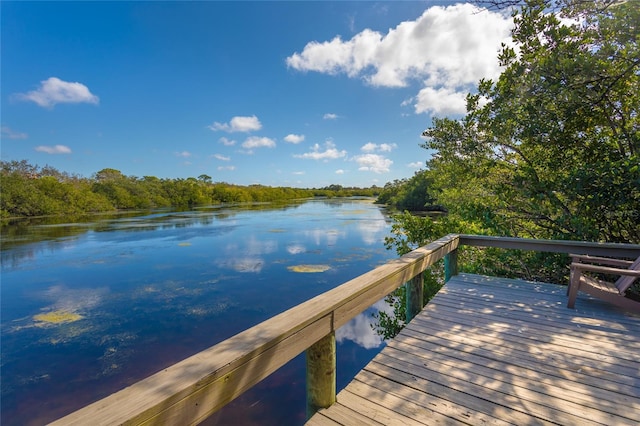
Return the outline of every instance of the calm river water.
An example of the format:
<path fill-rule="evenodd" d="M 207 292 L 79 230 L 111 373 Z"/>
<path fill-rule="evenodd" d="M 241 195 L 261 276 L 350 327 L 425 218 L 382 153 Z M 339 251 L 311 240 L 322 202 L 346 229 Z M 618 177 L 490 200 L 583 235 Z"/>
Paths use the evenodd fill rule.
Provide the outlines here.
<path fill-rule="evenodd" d="M 1 424 L 6 425 L 40 425 L 55 419 L 137 381 L 264 320 L 370 270 L 396 256 L 383 248 L 383 238 L 389 234 L 390 222 L 384 211 L 369 200 L 340 199 L 308 201 L 281 206 L 209 207 L 186 212 L 160 211 L 112 216 L 96 216 L 86 222 L 58 223 L 31 220 L 3 227 L 1 258 Z M 305 421 L 304 355 L 301 355 L 211 418 L 205 424 L 296 425 Z M 382 301 L 337 331 L 338 388 L 342 388 L 381 349 L 383 342 L 372 329 L 372 313 L 386 307 Z"/>

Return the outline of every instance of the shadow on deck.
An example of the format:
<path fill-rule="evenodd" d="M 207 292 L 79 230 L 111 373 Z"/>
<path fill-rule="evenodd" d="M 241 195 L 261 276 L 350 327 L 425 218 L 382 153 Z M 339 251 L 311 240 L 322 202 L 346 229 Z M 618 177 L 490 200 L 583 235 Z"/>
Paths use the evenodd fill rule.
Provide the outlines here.
<path fill-rule="evenodd" d="M 320 411 L 309 420 L 308 425 L 437 424 L 573 424 L 640 425 L 640 315 L 625 313 L 595 299 L 580 295 L 575 310 L 566 308 L 566 286 L 464 274 L 453 277 L 429 304 L 337 396 L 337 403 Z"/>

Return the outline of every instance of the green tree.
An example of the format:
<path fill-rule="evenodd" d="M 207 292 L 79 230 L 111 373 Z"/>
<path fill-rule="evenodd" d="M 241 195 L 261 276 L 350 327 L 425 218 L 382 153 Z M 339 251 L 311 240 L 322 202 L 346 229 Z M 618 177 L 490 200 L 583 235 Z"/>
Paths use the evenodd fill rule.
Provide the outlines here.
<path fill-rule="evenodd" d="M 126 177 L 118 170 L 110 168 L 106 168 L 98 172 L 94 176 L 94 183 L 92 187 L 92 191 L 107 198 L 114 207 L 118 209 L 128 209 L 136 207 L 136 203 L 134 198 L 128 188 L 130 186 Z"/>
<path fill-rule="evenodd" d="M 389 205 L 401 210 L 418 211 L 443 210 L 442 206 L 434 205 L 435 200 L 430 191 L 433 179 L 429 170 L 420 170 L 409 179 L 396 180 L 386 184 L 377 198 L 376 203 Z"/>
<path fill-rule="evenodd" d="M 35 216 L 43 214 L 40 204 L 41 196 L 33 178 L 31 179 L 17 172 L 3 172 L 0 176 L 0 187 L 2 192 L 0 198 L 0 214 L 4 217 L 31 216 Z"/>
<path fill-rule="evenodd" d="M 103 195 L 93 193 L 91 181 L 59 171 L 49 166 L 41 167 L 31 165 L 24 160 L 20 161 L 2 162 L 0 173 L 0 187 L 2 191 L 0 199 L 0 216 L 5 217 L 11 217 L 74 214 L 89 212 L 112 210 L 113 206 Z"/>
<path fill-rule="evenodd" d="M 97 182 L 101 183 L 113 181 L 119 181 L 125 178 L 121 171 L 111 168 L 105 168 L 95 173 L 94 178 Z"/>
<path fill-rule="evenodd" d="M 384 186 L 377 198 L 376 203 L 384 204 L 389 205 L 395 205 L 395 198 L 401 187 L 407 183 L 407 179 L 397 179 L 392 182 L 387 182 Z"/>
<path fill-rule="evenodd" d="M 427 165 L 439 175 L 440 200 L 468 217 L 490 214 L 495 233 L 543 238 L 575 239 L 618 242 L 640 242 L 640 230 L 637 223 L 640 208 L 640 120 L 640 52 L 637 33 L 640 20 L 640 10 L 629 2 L 595 11 L 587 1 L 562 9 L 566 16 L 580 19 L 580 23 L 572 26 L 563 25 L 555 14 L 546 13 L 547 2 L 531 0 L 514 18 L 515 26 L 513 33 L 516 49 L 504 46 L 499 58 L 505 70 L 497 81 L 480 81 L 478 94 L 468 96 L 468 114 L 461 120 L 441 119 L 423 133 L 426 138 L 425 148 L 436 150 L 437 154 Z"/>

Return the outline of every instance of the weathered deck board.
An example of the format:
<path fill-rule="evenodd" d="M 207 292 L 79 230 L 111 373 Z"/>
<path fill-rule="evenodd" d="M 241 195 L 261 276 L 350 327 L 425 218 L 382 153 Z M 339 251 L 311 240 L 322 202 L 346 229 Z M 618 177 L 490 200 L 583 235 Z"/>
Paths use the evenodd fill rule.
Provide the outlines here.
<path fill-rule="evenodd" d="M 320 410 L 310 421 L 311 425 L 414 424 L 516 424 L 640 425 L 640 316 L 628 314 L 597 300 L 580 295 L 575 310 L 566 308 L 566 286 L 461 274 L 452 279 L 416 318 L 371 361 L 337 397 L 337 403 L 327 409 Z"/>

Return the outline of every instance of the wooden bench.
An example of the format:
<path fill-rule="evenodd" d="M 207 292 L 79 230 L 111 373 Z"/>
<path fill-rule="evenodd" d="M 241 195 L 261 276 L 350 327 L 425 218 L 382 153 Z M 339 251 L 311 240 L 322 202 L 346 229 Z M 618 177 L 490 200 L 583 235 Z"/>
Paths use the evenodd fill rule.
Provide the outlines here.
<path fill-rule="evenodd" d="M 570 268 L 571 273 L 568 291 L 568 308 L 574 308 L 577 292 L 581 291 L 613 304 L 623 309 L 634 312 L 640 312 L 640 302 L 626 297 L 626 293 L 629 288 L 640 276 L 640 256 L 634 261 L 583 255 L 572 255 L 572 262 Z M 585 275 L 584 271 L 621 276 L 618 280 L 613 283 Z"/>

